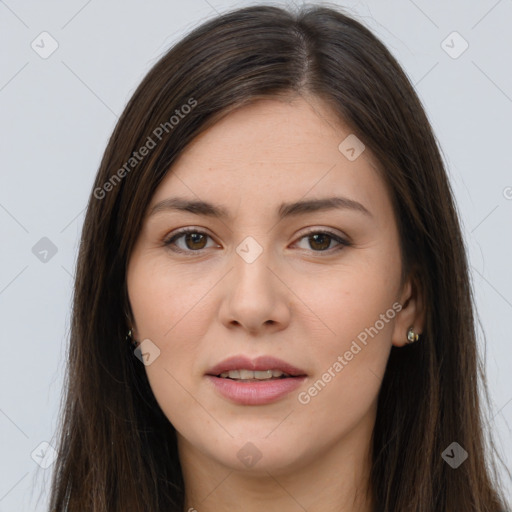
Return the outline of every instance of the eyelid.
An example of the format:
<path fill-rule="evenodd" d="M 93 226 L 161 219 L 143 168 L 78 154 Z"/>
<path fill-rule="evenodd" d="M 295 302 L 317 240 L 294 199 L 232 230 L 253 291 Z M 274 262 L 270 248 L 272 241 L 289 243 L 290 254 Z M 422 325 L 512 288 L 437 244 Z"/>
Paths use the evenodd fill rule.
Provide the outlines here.
<path fill-rule="evenodd" d="M 313 227 L 309 228 L 304 228 L 308 230 L 298 235 L 299 239 L 310 234 L 314 234 L 319 233 L 328 234 L 335 237 L 342 239 L 347 243 L 350 243 L 350 240 L 348 236 L 341 232 L 337 232 L 332 228 Z"/>

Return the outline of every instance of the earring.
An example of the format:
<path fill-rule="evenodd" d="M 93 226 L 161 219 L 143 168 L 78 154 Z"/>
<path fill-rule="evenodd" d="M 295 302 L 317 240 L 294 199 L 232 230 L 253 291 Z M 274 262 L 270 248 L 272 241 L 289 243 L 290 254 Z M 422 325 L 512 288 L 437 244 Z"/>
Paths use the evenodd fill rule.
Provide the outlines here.
<path fill-rule="evenodd" d="M 412 326 L 408 329 L 407 336 L 407 343 L 410 344 L 416 342 L 419 338 L 419 334 L 415 333 Z"/>
<path fill-rule="evenodd" d="M 137 341 L 135 340 L 134 340 L 133 336 L 132 329 L 130 329 L 127 334 L 126 336 L 126 340 L 127 342 L 128 340 L 135 349 L 138 345 Z"/>

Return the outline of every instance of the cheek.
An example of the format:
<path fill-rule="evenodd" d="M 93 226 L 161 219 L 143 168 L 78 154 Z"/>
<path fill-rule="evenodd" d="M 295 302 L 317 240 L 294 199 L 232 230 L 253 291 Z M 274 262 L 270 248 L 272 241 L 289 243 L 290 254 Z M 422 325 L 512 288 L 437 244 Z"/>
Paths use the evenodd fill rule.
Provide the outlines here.
<path fill-rule="evenodd" d="M 319 295 L 311 297 L 311 306 L 326 327 L 321 335 L 317 328 L 318 335 L 312 341 L 317 349 L 316 356 L 318 362 L 317 367 L 320 373 L 327 372 L 342 355 L 345 377 L 351 376 L 350 383 L 345 381 L 345 385 L 359 384 L 364 373 L 373 371 L 378 376 L 382 374 L 391 348 L 391 340 L 396 313 L 393 308 L 394 300 L 393 289 L 384 282 L 379 282 L 368 276 L 346 276 L 337 285 L 331 283 L 327 294 L 328 298 Z M 314 335 L 312 326 L 308 331 Z"/>
<path fill-rule="evenodd" d="M 302 294 L 313 315 L 307 315 L 322 328 L 322 333 L 316 328 L 323 345 L 330 346 L 335 350 L 341 350 L 361 333 L 378 323 L 377 328 L 381 339 L 390 338 L 396 312 L 392 308 L 397 296 L 400 267 L 396 264 L 385 263 L 388 261 L 376 255 L 373 260 L 368 257 L 362 258 L 355 265 L 348 264 L 336 269 L 331 269 L 323 275 L 318 274 L 302 282 Z M 386 316 L 382 322 L 381 315 Z"/>
<path fill-rule="evenodd" d="M 183 415 L 179 412 L 194 409 L 194 403 L 187 390 L 191 388 L 191 375 L 200 354 L 200 342 L 207 337 L 207 319 L 210 314 L 207 292 L 216 284 L 212 277 L 198 277 L 198 273 L 186 270 L 178 266 L 169 266 L 168 262 L 141 258 L 133 258 L 128 274 L 128 294 L 136 325 L 139 341 L 149 339 L 158 349 L 158 356 L 145 369 L 153 392 L 157 401 L 164 412 L 173 423 Z"/>
<path fill-rule="evenodd" d="M 211 276 L 198 278 L 198 272 L 193 272 L 182 267 L 170 266 L 164 261 L 151 262 L 134 264 L 129 275 L 128 287 L 129 297 L 136 323 L 138 332 L 141 338 L 149 338 L 165 347 L 175 342 L 173 340 L 187 340 L 189 344 L 195 340 L 201 332 L 202 323 L 194 320 L 204 314 L 204 308 L 207 303 L 206 293 L 215 283 Z"/>
<path fill-rule="evenodd" d="M 345 431 L 354 425 L 367 413 L 372 412 L 372 405 L 377 398 L 391 348 L 391 339 L 398 305 L 395 301 L 400 269 L 398 263 L 392 264 L 393 258 L 379 258 L 376 250 L 374 258 L 366 257 L 358 264 L 350 265 L 329 274 L 329 279 L 316 279 L 316 286 L 310 286 L 307 303 L 322 322 L 315 318 L 310 322 L 324 327 L 311 342 L 315 344 L 316 373 L 307 386 L 299 402 L 315 419 L 315 423 L 334 425 L 332 429 L 341 428 Z M 312 326 L 308 332 L 314 333 Z"/>

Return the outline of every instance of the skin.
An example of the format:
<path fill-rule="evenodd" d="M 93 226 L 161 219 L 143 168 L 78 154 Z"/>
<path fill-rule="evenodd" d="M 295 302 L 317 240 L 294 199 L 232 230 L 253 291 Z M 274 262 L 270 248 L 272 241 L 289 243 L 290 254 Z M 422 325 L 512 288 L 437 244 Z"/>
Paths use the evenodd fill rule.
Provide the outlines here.
<path fill-rule="evenodd" d="M 159 405 L 176 429 L 186 492 L 186 510 L 193 508 L 200 512 L 236 510 L 253 511 L 372 511 L 373 496 L 365 497 L 371 460 L 370 439 L 376 416 L 377 398 L 391 347 L 405 345 L 407 329 L 411 326 L 420 334 L 425 320 L 418 285 L 409 279 L 400 286 L 401 260 L 397 227 L 389 195 L 376 170 L 377 163 L 367 147 L 355 161 L 349 161 L 337 147 L 351 132 L 319 98 L 294 96 L 284 99 L 263 99 L 235 110 L 195 139 L 181 155 L 154 194 L 128 266 L 127 286 L 134 319 L 134 335 L 137 340 L 150 339 L 161 352 L 145 369 Z M 306 371 L 308 376 L 300 388 L 276 402 L 264 405 L 240 405 L 223 398 L 209 383 L 204 374 L 213 365 L 237 353 L 254 357 L 268 353 Z M 305 405 L 297 400 L 348 350 L 359 334 L 377 322 L 397 302 L 403 308 L 378 331 L 345 366 Z M 362 204 L 371 215 L 348 209 L 318 211 L 278 220 L 277 207 L 283 202 L 343 195 Z M 177 196 L 211 202 L 227 208 L 232 218 L 221 219 L 168 209 L 148 216 L 152 207 L 163 199 Z M 249 264 L 235 250 L 248 235 L 262 247 L 262 254 Z M 177 229 L 189 226 L 209 235 L 192 239 L 183 236 L 168 247 L 164 243 Z M 237 457 L 238 451 L 251 441 L 261 458 L 250 468 Z M 309 230 L 324 234 L 326 230 L 350 240 L 351 246 L 341 246 L 334 238 L 312 239 Z M 180 247 L 186 254 L 171 251 Z"/>

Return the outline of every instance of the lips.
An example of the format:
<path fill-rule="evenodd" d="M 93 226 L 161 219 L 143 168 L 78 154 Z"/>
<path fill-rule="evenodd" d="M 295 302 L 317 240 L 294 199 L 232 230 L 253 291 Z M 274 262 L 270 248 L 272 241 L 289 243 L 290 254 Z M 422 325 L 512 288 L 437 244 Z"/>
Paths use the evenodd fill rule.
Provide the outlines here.
<path fill-rule="evenodd" d="M 306 372 L 284 361 L 271 356 L 262 356 L 252 359 L 242 355 L 234 356 L 224 360 L 211 368 L 205 374 L 218 377 L 222 374 L 230 371 L 239 370 L 262 371 L 274 370 L 279 371 L 292 377 L 306 376 Z"/>
<path fill-rule="evenodd" d="M 216 391 L 224 398 L 235 404 L 247 406 L 264 405 L 276 402 L 288 395 L 302 384 L 307 377 L 306 372 L 282 360 L 269 356 L 261 356 L 255 359 L 251 359 L 245 356 L 234 356 L 219 363 L 208 370 L 205 376 Z M 269 371 L 272 371 L 273 378 L 269 378 Z"/>

